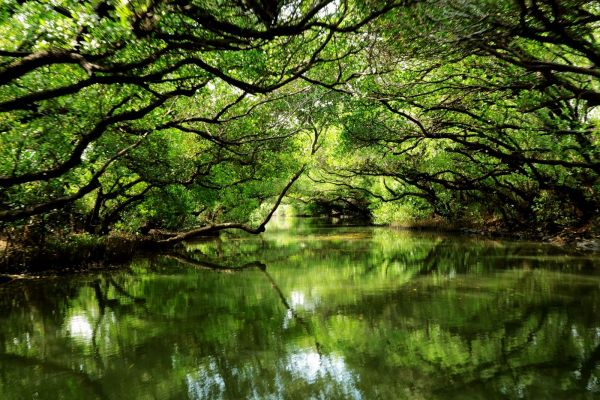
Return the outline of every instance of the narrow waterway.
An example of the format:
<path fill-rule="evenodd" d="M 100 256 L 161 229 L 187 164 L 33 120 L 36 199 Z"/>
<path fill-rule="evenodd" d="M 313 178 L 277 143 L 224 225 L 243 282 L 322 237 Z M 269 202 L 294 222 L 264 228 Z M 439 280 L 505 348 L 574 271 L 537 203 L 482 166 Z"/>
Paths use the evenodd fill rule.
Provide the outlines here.
<path fill-rule="evenodd" d="M 0 285 L 0 399 L 347 399 L 591 399 L 600 397 L 600 257 L 588 255 L 572 255 L 549 245 L 399 231 L 378 227 L 332 226 L 305 220 L 285 220 L 261 236 L 231 236 L 190 246 L 187 253 L 136 260 L 122 269 L 77 276 L 17 280 Z"/>

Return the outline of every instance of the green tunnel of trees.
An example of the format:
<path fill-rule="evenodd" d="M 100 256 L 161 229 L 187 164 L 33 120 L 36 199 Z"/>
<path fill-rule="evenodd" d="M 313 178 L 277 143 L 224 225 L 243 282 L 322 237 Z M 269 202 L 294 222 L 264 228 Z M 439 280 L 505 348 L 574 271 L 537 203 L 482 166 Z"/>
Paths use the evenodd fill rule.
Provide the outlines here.
<path fill-rule="evenodd" d="M 300 213 L 338 212 L 366 216 L 383 223 L 432 219 L 464 225 L 493 224 L 510 229 L 532 228 L 548 233 L 596 227 L 600 197 L 598 132 L 600 121 L 600 3 L 592 0 L 108 0 L 79 1 L 7 0 L 0 7 L 0 236 L 17 235 L 34 241 L 45 235 L 65 235 L 82 232 L 103 236 L 114 232 L 157 232 L 164 243 L 231 227 L 259 233 L 282 200 L 293 204 Z"/>

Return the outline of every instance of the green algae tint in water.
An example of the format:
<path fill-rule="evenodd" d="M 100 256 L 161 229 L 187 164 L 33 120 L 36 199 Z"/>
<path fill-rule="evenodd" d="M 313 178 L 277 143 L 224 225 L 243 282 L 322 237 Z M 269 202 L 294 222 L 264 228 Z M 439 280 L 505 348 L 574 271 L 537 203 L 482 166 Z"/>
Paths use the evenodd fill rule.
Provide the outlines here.
<path fill-rule="evenodd" d="M 600 261 L 597 257 L 569 256 L 550 246 L 394 231 L 385 228 L 296 226 L 286 230 L 272 229 L 261 237 L 231 237 L 191 246 L 182 257 L 164 256 L 139 260 L 122 270 L 77 277 L 14 281 L 0 286 L 0 399 L 310 399 L 591 399 L 600 397 Z M 221 267 L 243 267 L 238 271 Z"/>

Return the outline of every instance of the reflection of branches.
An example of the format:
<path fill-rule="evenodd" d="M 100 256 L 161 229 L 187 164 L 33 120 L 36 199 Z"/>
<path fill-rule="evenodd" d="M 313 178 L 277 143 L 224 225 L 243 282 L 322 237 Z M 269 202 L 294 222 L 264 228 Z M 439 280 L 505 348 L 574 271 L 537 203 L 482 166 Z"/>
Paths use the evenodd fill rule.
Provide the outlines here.
<path fill-rule="evenodd" d="M 515 376 L 520 377 L 523 382 L 525 376 L 526 377 L 533 372 L 539 373 L 545 370 L 551 370 L 557 367 L 555 360 L 543 360 L 545 361 L 535 362 L 523 365 L 514 366 L 506 365 L 501 366 L 498 372 L 488 377 L 481 377 L 474 380 L 464 380 L 461 384 L 451 389 L 447 386 L 440 387 L 433 392 L 447 395 L 441 397 L 451 397 L 448 393 L 455 392 L 459 393 L 467 389 L 479 386 L 482 391 L 489 391 L 489 382 L 502 377 L 505 373 L 510 371 Z M 519 385 L 519 383 L 515 377 L 515 386 Z M 511 396 L 505 395 L 505 398 L 512 398 Z M 458 377 L 453 375 L 451 379 Z M 494 363 L 494 365 L 498 365 L 498 363 Z M 528 398 L 526 395 L 524 398 Z"/>
<path fill-rule="evenodd" d="M 122 307 L 121 302 L 117 299 L 109 299 L 107 292 L 111 285 L 112 285 L 119 294 L 132 300 L 137 305 L 143 305 L 146 312 L 150 312 L 145 305 L 145 299 L 134 296 L 129 293 L 110 276 L 106 276 L 106 282 L 104 294 L 100 285 L 100 280 L 96 280 L 92 283 L 99 309 L 99 315 L 95 322 L 92 332 L 91 340 L 94 358 L 98 366 L 102 369 L 104 368 L 97 342 L 98 332 L 106 313 L 106 308 L 115 309 Z"/>
<path fill-rule="evenodd" d="M 484 363 L 477 364 L 476 369 L 480 373 L 476 377 L 464 379 L 454 390 L 459 390 L 463 387 L 485 384 L 503 377 L 510 377 L 515 385 L 519 385 L 518 378 L 527 370 L 539 370 L 547 368 L 556 368 L 558 362 L 553 359 L 527 363 L 520 365 L 510 361 L 520 358 L 526 359 L 525 354 L 548 327 L 557 318 L 550 318 L 552 310 L 567 306 L 574 306 L 580 303 L 580 297 L 590 293 L 583 292 L 575 299 L 569 302 L 559 301 L 546 302 L 540 306 L 533 305 L 528 307 L 517 318 L 507 320 L 496 331 L 502 334 L 500 341 L 500 359 L 494 359 Z M 576 358 L 571 358 L 565 353 L 562 363 L 580 366 L 581 382 L 584 386 L 587 384 L 600 357 L 600 346 L 598 346 L 589 353 L 588 358 L 580 361 Z M 448 374 L 454 380 L 459 380 L 461 376 L 465 376 L 464 372 L 460 371 Z M 566 329 L 561 332 L 563 337 L 557 340 L 567 340 L 571 329 Z M 531 278 L 529 273 L 518 282 L 527 286 L 526 278 Z M 536 321 L 533 327 L 529 328 L 531 320 Z M 564 315 L 568 317 L 569 313 L 565 311 Z M 473 322 L 467 321 L 466 326 Z"/>
<path fill-rule="evenodd" d="M 289 305 L 283 292 L 273 278 L 268 272 L 266 268 L 261 270 L 271 284 L 272 288 L 276 291 L 282 303 L 286 309 L 290 312 L 291 316 L 299 322 L 304 328 L 309 335 L 314 337 L 316 350 L 320 357 L 322 356 L 322 348 L 316 337 L 316 335 L 311 326 L 308 322 L 298 315 L 298 313 Z"/>
<path fill-rule="evenodd" d="M 391 256 L 385 258 L 386 264 L 385 272 L 386 277 L 390 266 L 396 263 L 402 264 L 413 270 L 415 275 L 421 275 L 425 276 L 437 271 L 441 260 L 446 256 L 447 257 L 455 254 L 453 253 L 445 251 L 448 247 L 447 239 L 443 239 L 443 240 L 435 242 L 423 257 L 417 258 L 414 254 L 406 252 L 398 252 Z M 374 264 L 367 272 L 371 272 L 374 268 Z"/>
<path fill-rule="evenodd" d="M 92 283 L 99 309 L 99 315 L 94 325 L 92 332 L 92 336 L 91 340 L 93 352 L 94 359 L 98 366 L 104 367 L 100 354 L 97 343 L 97 334 L 105 314 L 105 310 L 107 303 L 106 295 L 102 293 L 100 285 L 100 281 L 96 280 Z"/>
<path fill-rule="evenodd" d="M 172 254 L 167 256 L 183 264 L 199 269 L 206 269 L 215 271 L 236 272 L 240 272 L 248 269 L 255 268 L 259 269 L 265 276 L 280 299 L 286 310 L 288 310 L 293 318 L 301 324 L 309 335 L 315 337 L 315 345 L 318 353 L 321 357 L 321 344 L 316 340 L 316 336 L 311 325 L 296 312 L 289 304 L 283 292 L 275 280 L 268 272 L 264 263 L 257 261 L 250 262 L 237 267 L 220 265 L 213 262 L 202 260 L 202 261 L 193 259 L 183 255 L 178 255 Z"/>
<path fill-rule="evenodd" d="M 170 254 L 165 256 L 186 265 L 193 267 L 197 269 L 206 269 L 215 271 L 219 271 L 234 272 L 252 268 L 257 268 L 261 270 L 266 270 L 266 265 L 261 262 L 257 261 L 250 262 L 238 267 L 226 266 L 207 261 L 201 261 L 193 259 L 183 255 L 175 254 Z"/>
<path fill-rule="evenodd" d="M 59 372 L 72 376 L 92 389 L 96 395 L 95 398 L 108 399 L 108 397 L 105 393 L 101 385 L 87 374 L 81 371 L 74 370 L 56 363 L 15 354 L 7 353 L 2 353 L 0 355 L 0 359 L 4 364 L 5 362 L 18 365 L 20 367 L 31 367 L 40 368 L 43 370 L 50 372 Z"/>
<path fill-rule="evenodd" d="M 123 296 L 128 298 L 134 301 L 134 303 L 139 304 L 143 304 L 147 301 L 143 298 L 137 297 L 132 295 L 128 292 L 110 276 L 107 277 L 109 284 L 110 284 L 114 287 L 117 292 Z"/>
<path fill-rule="evenodd" d="M 417 261 L 417 263 L 422 265 L 425 268 L 420 268 L 418 274 L 421 275 L 427 275 L 437 270 L 439 262 L 443 255 L 443 251 L 447 244 L 447 239 L 443 239 L 442 241 L 436 243 L 427 254 L 423 259 Z"/>
<path fill-rule="evenodd" d="M 583 361 L 580 372 L 581 372 L 581 383 L 586 387 L 591 377 L 594 370 L 598 364 L 600 360 L 600 345 L 598 345 L 590 354 L 588 358 Z"/>

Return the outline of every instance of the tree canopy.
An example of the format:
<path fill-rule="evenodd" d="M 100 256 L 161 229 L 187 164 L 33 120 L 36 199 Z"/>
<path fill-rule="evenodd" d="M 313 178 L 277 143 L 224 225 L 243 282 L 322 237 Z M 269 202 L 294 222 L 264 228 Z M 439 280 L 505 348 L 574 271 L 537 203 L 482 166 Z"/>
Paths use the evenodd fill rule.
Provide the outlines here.
<path fill-rule="evenodd" d="M 10 0 L 0 5 L 0 222 L 5 229 L 68 233 L 84 231 L 104 235 L 114 231 L 147 233 L 151 228 L 167 242 L 229 228 L 259 233 L 282 200 L 294 202 L 305 212 L 339 212 L 369 216 L 380 222 L 434 218 L 461 224 L 493 223 L 521 228 L 534 226 L 545 232 L 596 225 L 600 198 L 598 136 L 600 93 L 599 4 L 590 0 L 378 0 L 208 1 L 124 0 L 74 1 Z"/>

